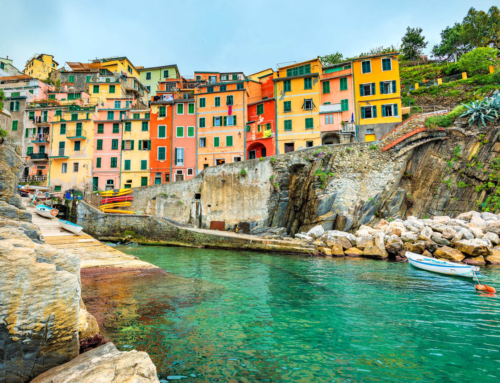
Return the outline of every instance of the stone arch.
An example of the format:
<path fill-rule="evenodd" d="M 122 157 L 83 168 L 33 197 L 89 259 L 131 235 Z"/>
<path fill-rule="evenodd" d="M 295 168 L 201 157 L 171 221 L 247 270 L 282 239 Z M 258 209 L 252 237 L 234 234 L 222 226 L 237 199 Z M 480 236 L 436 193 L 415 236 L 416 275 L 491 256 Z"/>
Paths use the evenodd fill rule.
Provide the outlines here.
<path fill-rule="evenodd" d="M 327 145 L 338 144 L 341 142 L 340 135 L 337 133 L 332 132 L 328 132 L 323 134 L 322 135 L 322 145 Z"/>

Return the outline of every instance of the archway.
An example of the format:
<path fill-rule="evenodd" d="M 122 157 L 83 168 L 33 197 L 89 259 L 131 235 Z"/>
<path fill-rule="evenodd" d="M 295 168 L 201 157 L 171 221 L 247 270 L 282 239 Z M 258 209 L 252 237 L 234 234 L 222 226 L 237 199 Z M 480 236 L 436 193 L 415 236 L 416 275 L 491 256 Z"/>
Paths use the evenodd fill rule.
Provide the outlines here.
<path fill-rule="evenodd" d="M 340 142 L 340 136 L 336 133 L 324 133 L 326 134 L 322 135 L 322 145 L 328 145 L 339 144 Z"/>
<path fill-rule="evenodd" d="M 247 150 L 247 158 L 248 160 L 253 159 L 257 159 L 261 157 L 266 157 L 267 155 L 267 151 L 266 146 L 259 142 L 255 142 L 250 145 Z"/>

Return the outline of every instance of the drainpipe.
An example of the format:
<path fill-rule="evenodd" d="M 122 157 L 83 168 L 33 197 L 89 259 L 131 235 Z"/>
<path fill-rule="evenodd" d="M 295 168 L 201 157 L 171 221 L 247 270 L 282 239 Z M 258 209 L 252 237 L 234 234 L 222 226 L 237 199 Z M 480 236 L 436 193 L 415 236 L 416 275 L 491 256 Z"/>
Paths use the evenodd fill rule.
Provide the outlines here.
<path fill-rule="evenodd" d="M 197 95 L 195 95 L 195 175 L 198 175 L 198 145 L 199 141 L 198 136 L 198 123 L 197 110 L 198 104 L 197 99 Z"/>
<path fill-rule="evenodd" d="M 51 136 L 51 140 L 49 152 L 49 166 L 48 179 L 47 186 L 50 187 L 50 175 L 51 167 L 52 163 L 50 158 L 52 149 L 52 145 L 54 140 L 54 130 L 53 123 L 51 123 L 52 127 Z"/>
<path fill-rule="evenodd" d="M 359 142 L 359 134 L 357 120 L 358 122 L 357 107 L 355 92 L 356 90 L 354 87 L 354 63 L 352 62 L 351 61 L 352 79 L 352 89 L 354 101 L 354 107 L 355 125 L 355 129 L 356 141 Z"/>
<path fill-rule="evenodd" d="M 277 82 L 274 82 L 273 88 L 275 103 L 275 154 L 277 155 L 279 154 L 279 150 L 278 131 L 278 124 L 277 105 Z"/>
<path fill-rule="evenodd" d="M 120 124 L 121 126 L 121 142 L 119 143 L 120 147 L 120 158 L 119 177 L 119 185 L 118 189 L 122 188 L 121 187 L 121 180 L 122 166 L 122 162 L 123 144 L 123 122 L 122 120 Z"/>
<path fill-rule="evenodd" d="M 170 169 L 170 183 L 174 182 L 173 171 L 173 163 L 172 159 L 173 155 L 173 137 L 174 139 L 173 132 L 173 127 L 174 129 L 173 123 L 174 119 L 173 119 L 175 100 L 174 101 L 173 105 L 172 103 L 171 120 L 171 156 L 170 164 L 171 162 Z"/>
<path fill-rule="evenodd" d="M 244 125 L 243 131 L 244 137 L 244 142 L 243 159 L 245 162 L 246 158 L 246 128 L 245 130 L 246 123 L 244 122 L 245 120 L 245 113 L 246 109 L 245 102 L 245 90 L 243 90 L 243 119 Z"/>

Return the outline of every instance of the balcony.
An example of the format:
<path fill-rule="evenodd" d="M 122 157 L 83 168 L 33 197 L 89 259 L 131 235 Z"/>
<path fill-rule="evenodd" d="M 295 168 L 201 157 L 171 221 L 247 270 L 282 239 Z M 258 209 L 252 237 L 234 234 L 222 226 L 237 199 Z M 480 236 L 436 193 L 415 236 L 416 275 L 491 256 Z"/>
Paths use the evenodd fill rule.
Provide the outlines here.
<path fill-rule="evenodd" d="M 37 144 L 46 144 L 50 142 L 50 136 L 47 134 L 39 134 L 31 137 L 31 142 Z"/>
<path fill-rule="evenodd" d="M 60 148 L 57 153 L 57 155 L 51 156 L 50 155 L 50 159 L 67 159 L 70 158 L 66 155 L 65 154 L 65 149 L 62 149 Z"/>
<path fill-rule="evenodd" d="M 333 113 L 342 112 L 340 103 L 336 104 L 326 105 L 320 105 L 320 113 Z"/>
<path fill-rule="evenodd" d="M 70 140 L 86 140 L 86 130 L 75 128 L 73 129 L 67 129 L 66 132 L 66 138 Z"/>
<path fill-rule="evenodd" d="M 355 123 L 353 122 L 343 122 L 342 125 L 341 129 L 342 133 L 355 133 L 356 131 Z"/>
<path fill-rule="evenodd" d="M 47 153 L 31 153 L 29 156 L 32 161 L 37 162 L 47 161 L 48 159 L 48 157 Z"/>
<path fill-rule="evenodd" d="M 40 116 L 35 116 L 33 120 L 33 123 L 36 125 L 50 125 L 50 124 L 47 120 L 47 119 Z"/>

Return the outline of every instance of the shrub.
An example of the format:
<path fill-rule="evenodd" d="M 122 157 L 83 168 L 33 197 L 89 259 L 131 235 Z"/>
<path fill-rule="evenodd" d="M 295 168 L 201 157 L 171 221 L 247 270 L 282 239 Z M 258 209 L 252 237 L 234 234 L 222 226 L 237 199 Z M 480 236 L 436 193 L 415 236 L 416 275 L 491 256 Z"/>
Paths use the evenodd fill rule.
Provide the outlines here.
<path fill-rule="evenodd" d="M 264 161 L 264 158 L 266 157 L 261 156 L 259 160 L 260 162 Z"/>
<path fill-rule="evenodd" d="M 271 160 L 270 160 L 272 164 L 275 164 L 277 161 L 275 157 L 271 157 Z"/>
<path fill-rule="evenodd" d="M 441 76 L 449 76 L 461 73 L 460 64 L 458 63 L 449 63 L 448 65 L 444 66 L 441 70 Z"/>
<path fill-rule="evenodd" d="M 279 190 L 279 185 L 276 181 L 274 184 L 273 182 L 273 186 L 274 186 L 276 190 Z"/>
<path fill-rule="evenodd" d="M 244 177 L 248 174 L 247 173 L 245 169 L 241 169 L 240 175 L 243 177 Z"/>
<path fill-rule="evenodd" d="M 274 177 L 274 175 L 271 175 L 269 179 L 271 181 L 273 181 Z"/>
<path fill-rule="evenodd" d="M 453 126 L 454 120 L 461 116 L 466 109 L 464 106 L 460 105 L 453 109 L 450 113 L 443 115 L 432 116 L 426 119 L 425 126 L 428 127 L 449 127 Z"/>
<path fill-rule="evenodd" d="M 460 117 L 469 117 L 468 122 L 469 126 L 476 124 L 479 126 L 482 125 L 486 128 L 486 124 L 494 121 L 498 119 L 500 114 L 500 95 L 497 91 L 492 97 L 488 97 L 481 101 L 474 101 L 468 104 L 463 104 L 465 111 Z"/>
<path fill-rule="evenodd" d="M 0 137 L 6 137 L 8 136 L 8 132 L 5 130 L 0 128 Z"/>
<path fill-rule="evenodd" d="M 461 56 L 458 63 L 461 70 L 466 72 L 471 75 L 480 74 L 485 74 L 489 73 L 489 66 L 496 64 L 497 49 L 492 48 L 488 47 L 480 47 L 482 48 L 477 48 Z"/>
<path fill-rule="evenodd" d="M 375 144 L 373 144 L 368 148 L 371 150 L 377 150 L 378 148 L 379 147 Z"/>

